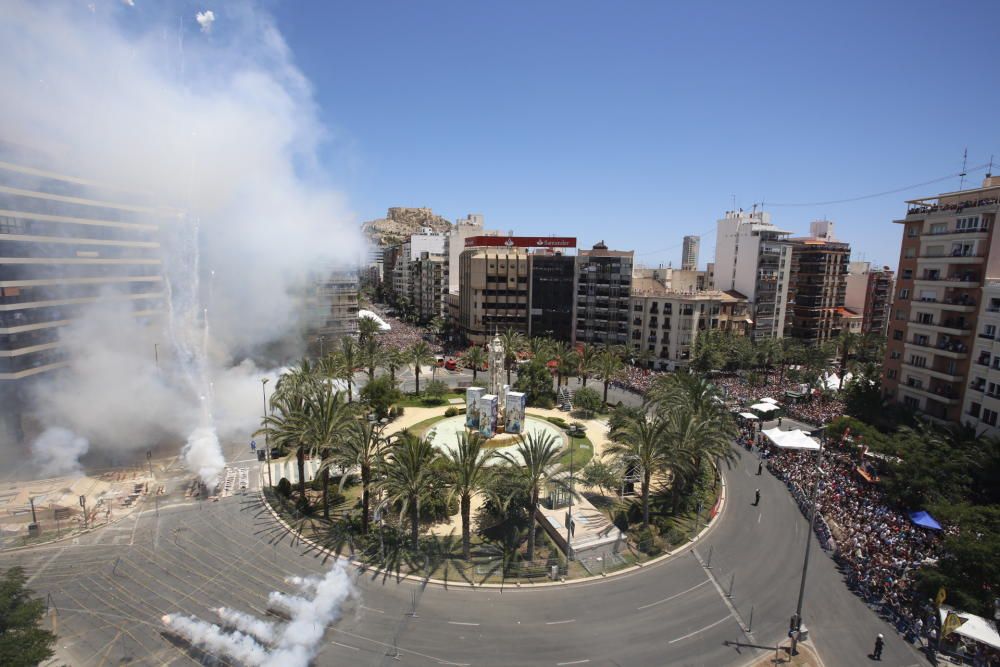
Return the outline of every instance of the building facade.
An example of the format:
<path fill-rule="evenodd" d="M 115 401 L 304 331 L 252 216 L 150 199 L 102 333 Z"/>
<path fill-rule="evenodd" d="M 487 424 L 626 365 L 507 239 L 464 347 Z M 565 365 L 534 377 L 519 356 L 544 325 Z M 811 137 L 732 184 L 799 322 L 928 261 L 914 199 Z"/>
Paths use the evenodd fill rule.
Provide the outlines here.
<path fill-rule="evenodd" d="M 883 373 L 883 392 L 890 399 L 941 420 L 959 422 L 964 410 L 973 410 L 972 401 L 966 401 L 970 386 L 970 369 L 982 371 L 981 357 L 972 358 L 978 339 L 980 314 L 984 314 L 984 321 L 993 317 L 988 305 L 982 310 L 987 293 L 982 286 L 992 279 L 1000 279 L 1000 250 L 994 228 L 1000 204 L 1000 179 L 987 176 L 982 187 L 910 201 L 906 216 L 896 221 L 903 229 L 896 290 Z M 986 403 L 977 392 L 980 420 Z M 986 365 L 993 366 L 991 349 Z"/>
<path fill-rule="evenodd" d="M 672 291 L 659 281 L 651 278 L 640 278 L 635 281 L 630 300 L 630 349 L 635 356 L 646 356 L 648 367 L 658 370 L 674 370 L 688 366 L 691 348 L 700 332 L 708 330 L 725 330 L 742 336 L 749 331 L 748 300 L 737 292 L 702 291 L 693 293 Z"/>
<path fill-rule="evenodd" d="M 882 336 L 886 335 L 889 322 L 894 290 L 895 279 L 894 272 L 887 266 L 877 269 L 872 269 L 870 262 L 849 262 L 848 269 L 845 306 L 853 311 L 860 312 L 863 317 L 861 333 Z"/>
<path fill-rule="evenodd" d="M 683 238 L 681 270 L 696 271 L 698 264 L 700 241 L 700 236 L 686 236 Z"/>
<path fill-rule="evenodd" d="M 306 330 L 305 337 L 308 348 L 316 354 L 322 355 L 332 349 L 331 343 L 345 336 L 356 336 L 358 331 L 358 311 L 359 279 L 357 273 L 350 271 L 331 271 L 315 275 L 313 279 L 313 283 L 306 296 L 305 303 Z"/>
<path fill-rule="evenodd" d="M 575 321 L 576 257 L 558 252 L 547 253 L 537 252 L 531 254 L 529 265 L 530 283 L 529 303 L 530 307 L 528 332 L 530 336 L 547 337 L 568 342 L 573 340 L 573 325 Z"/>
<path fill-rule="evenodd" d="M 838 337 L 842 328 L 847 285 L 846 281 L 850 250 L 849 244 L 832 240 L 829 236 L 787 239 L 786 243 L 791 247 L 791 268 L 789 272 L 787 318 L 784 335 L 797 338 L 809 345 L 821 345 Z"/>
<path fill-rule="evenodd" d="M 988 281 L 982 291 L 982 301 L 978 309 L 977 334 L 973 342 L 969 375 L 970 381 L 962 404 L 961 421 L 966 424 L 975 428 L 977 433 L 994 438 L 1000 435 L 1000 424 L 997 419 L 1000 415 L 1000 281 Z"/>
<path fill-rule="evenodd" d="M 426 322 L 437 317 L 446 317 L 446 297 L 448 293 L 448 281 L 449 275 L 447 255 L 424 252 L 410 264 L 411 290 L 409 296 L 410 301 L 418 318 L 422 321 Z"/>
<path fill-rule="evenodd" d="M 602 240 L 590 250 L 581 250 L 577 257 L 576 317 L 574 342 L 609 345 L 629 345 L 629 302 L 632 280 L 633 252 L 609 250 Z"/>
<path fill-rule="evenodd" d="M 716 250 L 712 281 L 716 290 L 738 292 L 748 297 L 753 324 L 752 336 L 756 339 L 783 337 L 786 320 L 791 248 L 784 241 L 791 233 L 779 229 L 771 223 L 769 214 L 756 210 L 749 212 L 740 210 L 727 212 L 717 223 Z"/>
<path fill-rule="evenodd" d="M 529 277 L 529 252 L 523 248 L 480 248 L 472 247 L 462 251 L 459 260 L 459 313 L 458 326 L 465 337 L 471 344 L 485 344 L 497 333 L 510 329 L 524 334 L 528 334 Z"/>

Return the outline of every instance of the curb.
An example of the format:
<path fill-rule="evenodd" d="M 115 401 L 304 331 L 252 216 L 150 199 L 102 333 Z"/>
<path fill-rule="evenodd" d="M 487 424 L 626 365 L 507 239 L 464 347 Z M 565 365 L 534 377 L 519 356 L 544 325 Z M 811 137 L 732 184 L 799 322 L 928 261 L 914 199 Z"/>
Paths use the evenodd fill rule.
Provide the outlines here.
<path fill-rule="evenodd" d="M 721 490 L 716 504 L 718 509 L 706 525 L 695 537 L 675 549 L 644 563 L 634 565 L 606 574 L 593 575 L 574 579 L 533 584 L 499 584 L 489 583 L 477 584 L 464 581 L 448 581 L 409 574 L 394 573 L 353 559 L 335 552 L 302 535 L 280 517 L 264 496 L 263 471 L 259 473 L 260 479 L 260 499 L 271 515 L 287 532 L 301 542 L 326 555 L 346 562 L 360 569 L 396 579 L 398 581 L 407 580 L 426 585 L 430 584 L 444 588 L 455 587 L 474 589 L 480 588 L 485 589 L 524 588 L 531 589 L 553 587 L 564 587 L 604 580 L 636 572 L 662 563 L 676 555 L 687 551 L 710 531 L 722 515 L 726 503 L 727 487 L 725 476 L 720 473 Z"/>
<path fill-rule="evenodd" d="M 63 542 L 72 538 L 76 538 L 110 526 L 114 525 L 128 517 L 133 515 L 139 506 L 136 504 L 131 512 L 126 513 L 115 519 L 99 526 L 89 528 L 54 539 L 29 545 L 18 546 L 0 549 L 0 553 L 9 553 L 37 548 Z M 143 498 L 143 505 L 147 500 Z"/>

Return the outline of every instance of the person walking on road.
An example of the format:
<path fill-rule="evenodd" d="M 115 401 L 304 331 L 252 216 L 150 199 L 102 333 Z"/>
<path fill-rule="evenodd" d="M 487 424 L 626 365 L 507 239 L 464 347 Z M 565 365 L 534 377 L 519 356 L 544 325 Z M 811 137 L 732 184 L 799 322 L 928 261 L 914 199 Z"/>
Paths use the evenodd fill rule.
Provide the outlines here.
<path fill-rule="evenodd" d="M 763 463 L 761 459 L 758 464 L 757 474 L 759 477 L 762 473 L 762 471 Z"/>
<path fill-rule="evenodd" d="M 881 657 L 884 645 L 884 639 L 883 634 L 879 633 L 876 638 L 875 643 L 874 650 L 872 656 L 874 660 L 881 660 Z"/>
<path fill-rule="evenodd" d="M 754 507 L 759 505 L 760 497 L 760 492 L 759 488 L 755 490 L 755 498 L 753 503 Z"/>

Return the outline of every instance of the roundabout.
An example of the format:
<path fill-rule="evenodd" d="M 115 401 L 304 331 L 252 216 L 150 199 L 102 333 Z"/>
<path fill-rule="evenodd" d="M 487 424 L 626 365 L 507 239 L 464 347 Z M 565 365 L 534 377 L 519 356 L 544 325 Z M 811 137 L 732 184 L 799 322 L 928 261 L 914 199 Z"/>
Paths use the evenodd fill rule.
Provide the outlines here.
<path fill-rule="evenodd" d="M 463 414 L 451 417 L 447 417 L 431 425 L 424 434 L 438 448 L 454 452 L 457 447 L 458 435 L 470 432 L 466 426 L 466 419 Z M 525 436 L 532 435 L 536 437 L 551 437 L 561 445 L 565 445 L 568 439 L 562 429 L 538 417 L 525 416 L 522 432 Z M 520 435 L 514 434 L 499 433 L 485 441 L 484 446 L 499 454 L 507 454 L 517 458 L 516 446 Z M 495 458 L 489 464 L 496 465 L 504 461 Z"/>

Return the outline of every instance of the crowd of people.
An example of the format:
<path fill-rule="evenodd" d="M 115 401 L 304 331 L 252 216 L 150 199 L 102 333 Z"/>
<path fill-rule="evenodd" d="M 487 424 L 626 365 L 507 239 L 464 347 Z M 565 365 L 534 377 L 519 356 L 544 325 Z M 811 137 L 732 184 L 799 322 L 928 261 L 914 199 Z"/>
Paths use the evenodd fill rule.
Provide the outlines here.
<path fill-rule="evenodd" d="M 667 372 L 646 369 L 630 365 L 626 365 L 617 375 L 611 383 L 611 386 L 638 394 L 645 394 L 650 388 L 655 380 L 659 377 L 667 375 Z"/>
<path fill-rule="evenodd" d="M 440 352 L 441 346 L 430 340 L 425 331 L 398 318 L 377 309 L 369 307 L 375 312 L 390 326 L 390 330 L 379 332 L 379 339 L 387 349 L 404 349 L 421 340 L 425 340 L 435 353 Z"/>
<path fill-rule="evenodd" d="M 866 481 L 856 470 L 859 464 L 856 454 L 833 443 L 825 449 L 823 464 L 823 480 L 815 529 L 823 547 L 832 552 L 842 567 L 851 588 L 868 603 L 877 607 L 896 622 L 901 632 L 912 633 L 919 619 L 913 615 L 912 573 L 928 559 L 939 556 L 940 540 L 938 532 L 913 525 L 908 517 L 888 506 L 877 484 Z M 782 450 L 764 445 L 764 454 L 769 471 L 785 482 L 803 510 L 807 513 L 816 475 L 816 456 L 814 452 Z"/>
<path fill-rule="evenodd" d="M 747 406 L 757 402 L 763 397 L 772 397 L 781 402 L 785 415 L 811 425 L 820 426 L 844 413 L 844 402 L 828 392 L 819 394 L 813 393 L 791 380 L 786 374 L 783 379 L 780 370 L 774 370 L 757 374 L 759 381 L 751 383 L 744 377 L 737 375 L 720 375 L 711 380 L 724 394 L 727 401 L 742 406 Z M 801 396 L 797 398 L 788 397 L 785 392 L 791 392 Z"/>

